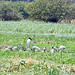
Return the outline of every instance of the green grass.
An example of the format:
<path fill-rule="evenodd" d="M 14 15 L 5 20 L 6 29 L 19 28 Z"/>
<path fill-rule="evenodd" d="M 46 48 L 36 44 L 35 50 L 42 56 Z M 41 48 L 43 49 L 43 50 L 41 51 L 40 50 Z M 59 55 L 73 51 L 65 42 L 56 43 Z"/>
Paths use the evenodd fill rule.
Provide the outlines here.
<path fill-rule="evenodd" d="M 12 75 L 11 73 L 16 74 L 14 75 L 18 75 L 16 73 L 22 74 L 21 73 L 24 75 L 23 73 L 30 73 L 30 75 L 33 75 L 31 74 L 35 75 L 35 73 L 39 75 L 39 74 L 43 75 L 47 74 L 45 75 L 49 74 L 49 70 L 51 67 L 51 70 L 56 70 L 50 75 L 57 75 L 55 74 L 61 75 L 59 73 L 63 71 L 60 71 L 62 70 L 62 66 L 66 64 L 66 69 L 69 65 L 69 68 L 73 65 L 75 64 L 75 57 L 74 59 L 75 54 L 74 53 L 70 54 L 66 53 L 67 54 L 63 53 L 62 52 L 62 56 L 61 58 L 61 53 L 49 54 L 51 53 L 39 53 L 25 52 L 24 51 L 22 52 L 14 51 L 16 52 L 10 51 L 0 51 L 0 58 L 1 56 L 0 61 L 0 70 L 3 74 L 4 71 L 4 74 L 10 73 Z M 22 62 L 25 61 L 25 62 L 23 66 Z M 70 75 L 70 73 L 66 72 L 67 74 L 68 75 Z M 72 69 L 71 71 L 71 75 L 73 73 Z M 61 74 L 63 75 L 64 72 Z M 57 69 L 58 67 L 59 69 L 59 70 Z M 57 71 L 58 73 L 56 73 Z M 67 75 L 65 74 L 64 74 L 65 75 Z"/>
<path fill-rule="evenodd" d="M 54 46 L 58 48 L 61 46 L 59 45 L 64 45 L 66 47 L 66 51 L 71 52 L 75 52 L 75 37 L 67 37 L 63 36 L 51 35 L 36 35 L 33 41 L 37 42 L 35 44 L 31 44 L 30 48 L 31 47 L 34 45 L 38 46 L 42 49 L 46 46 L 49 52 L 50 49 L 51 51 L 52 46 Z M 12 35 L 8 33 L 9 34 L 5 33 L 7 34 L 2 33 L 1 35 L 0 33 L 0 45 L 6 45 L 15 46 L 19 44 L 23 43 L 23 47 L 24 45 L 27 49 L 27 43 L 26 42 L 28 38 L 29 37 L 27 36 L 32 37 L 32 34 L 28 35 L 30 34 L 26 34 L 22 35 L 21 33 L 19 34 L 16 33 L 15 36 L 13 33 Z M 47 43 L 50 42 L 50 44 Z M 42 45 L 42 43 L 43 43 L 43 44 Z"/>
<path fill-rule="evenodd" d="M 73 24 L 67 24 L 53 23 L 49 23 L 38 21 L 29 21 L 25 20 L 27 21 L 16 21 L 18 22 L 14 21 L 4 21 L 6 22 L 0 21 L 0 31 L 5 31 L 9 32 L 7 31 L 17 32 L 30 33 L 59 33 L 57 34 L 64 33 L 69 33 L 74 34 L 75 32 L 75 25 Z"/>
<path fill-rule="evenodd" d="M 74 69 L 75 67 L 75 33 L 74 35 L 75 31 L 75 25 L 71 24 L 69 24 L 49 23 L 38 21 L 0 21 L 0 46 L 5 45 L 12 46 L 12 47 L 22 43 L 25 48 L 29 48 L 27 46 L 26 40 L 27 42 L 28 37 L 32 37 L 32 35 L 35 35 L 35 38 L 33 39 L 36 43 L 35 44 L 31 43 L 30 48 L 35 45 L 41 48 L 41 51 L 45 46 L 47 47 L 47 51 L 49 51 L 53 48 L 51 47 L 54 46 L 58 48 L 61 46 L 59 45 L 64 45 L 66 47 L 66 51 L 62 53 L 57 53 L 57 52 L 53 54 L 49 53 L 44 53 L 34 52 L 36 53 L 30 52 L 26 52 L 24 51 L 20 52 L 16 50 L 17 51 L 5 51 L 1 49 L 0 50 L 0 74 L 3 75 L 9 75 L 7 74 L 14 75 L 74 75 L 75 71 Z M 64 65 L 66 65 L 64 71 L 62 71 L 63 64 Z M 70 72 L 68 72 L 69 70 L 70 67 Z M 50 42 L 50 44 L 47 43 Z"/>

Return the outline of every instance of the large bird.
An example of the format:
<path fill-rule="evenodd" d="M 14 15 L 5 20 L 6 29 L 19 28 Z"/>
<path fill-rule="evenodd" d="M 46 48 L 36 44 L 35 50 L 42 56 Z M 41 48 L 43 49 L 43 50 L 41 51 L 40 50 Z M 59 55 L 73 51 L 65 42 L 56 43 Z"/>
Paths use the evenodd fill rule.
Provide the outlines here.
<path fill-rule="evenodd" d="M 47 48 L 45 47 L 43 48 L 44 54 L 46 52 Z"/>
<path fill-rule="evenodd" d="M 30 46 L 31 40 L 33 39 L 29 38 L 27 41 L 28 49 Z"/>
<path fill-rule="evenodd" d="M 36 49 L 38 53 L 40 50 L 40 48 L 36 46 L 33 46 L 32 49 L 34 53 Z"/>
<path fill-rule="evenodd" d="M 58 52 L 57 48 L 53 46 L 52 45 L 52 49 L 53 49 Z"/>
<path fill-rule="evenodd" d="M 64 46 L 60 46 L 59 49 L 66 49 L 66 47 Z"/>
<path fill-rule="evenodd" d="M 52 47 L 51 53 L 55 53 L 53 52 L 56 51 L 58 52 L 57 48 L 53 46 Z"/>
<path fill-rule="evenodd" d="M 67 48 L 64 46 L 60 46 L 59 48 L 59 52 L 61 52 L 65 50 Z"/>
<path fill-rule="evenodd" d="M 49 52 L 54 53 L 54 49 L 53 49 Z"/>

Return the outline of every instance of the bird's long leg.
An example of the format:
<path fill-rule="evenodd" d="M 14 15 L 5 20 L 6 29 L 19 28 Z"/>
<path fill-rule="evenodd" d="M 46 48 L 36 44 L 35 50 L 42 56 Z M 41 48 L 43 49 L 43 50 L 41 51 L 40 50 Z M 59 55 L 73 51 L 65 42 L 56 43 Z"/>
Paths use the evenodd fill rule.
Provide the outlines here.
<path fill-rule="evenodd" d="M 45 54 L 45 50 L 44 48 L 44 52 Z"/>
<path fill-rule="evenodd" d="M 28 48 L 30 48 L 30 44 L 28 42 L 27 46 L 28 44 Z"/>

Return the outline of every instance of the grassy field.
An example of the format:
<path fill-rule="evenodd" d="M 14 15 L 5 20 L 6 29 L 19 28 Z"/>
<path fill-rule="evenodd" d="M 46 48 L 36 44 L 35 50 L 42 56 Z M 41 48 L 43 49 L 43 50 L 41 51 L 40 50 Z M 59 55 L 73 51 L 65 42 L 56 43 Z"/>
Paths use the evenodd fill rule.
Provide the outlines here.
<path fill-rule="evenodd" d="M 60 33 L 65 33 L 69 34 L 67 33 L 75 34 L 75 25 L 73 24 L 67 24 L 53 23 L 49 23 L 38 21 L 29 21 L 25 20 L 27 21 L 16 21 L 18 22 L 10 21 L 4 21 L 6 22 L 0 21 L 0 31 L 5 31 L 9 32 L 7 31 L 17 32 L 30 33 L 55 33 L 62 34 Z"/>
<path fill-rule="evenodd" d="M 0 48 L 0 74 L 3 75 L 34 75 L 74 75 L 75 73 L 75 25 L 71 24 L 65 24 L 53 23 L 49 23 L 38 21 L 0 21 L 0 46 L 1 48 L 4 44 L 5 45 L 13 47 L 18 45 L 22 43 L 23 45 L 26 49 L 28 48 L 27 45 L 26 40 L 27 42 L 28 37 L 31 37 L 31 39 L 34 34 L 35 36 L 36 37 L 32 40 L 36 42 L 35 44 L 33 43 L 31 43 L 30 48 L 35 45 L 41 48 L 41 50 L 45 47 L 47 47 L 47 51 L 49 51 L 53 48 L 51 47 L 54 46 L 58 48 L 61 46 L 59 45 L 64 45 L 66 47 L 66 51 L 62 53 L 58 53 L 56 52 L 53 54 L 49 52 L 45 53 L 37 52 L 29 52 L 23 51 L 19 52 L 18 50 L 12 51 L 3 51 L 5 50 Z"/>

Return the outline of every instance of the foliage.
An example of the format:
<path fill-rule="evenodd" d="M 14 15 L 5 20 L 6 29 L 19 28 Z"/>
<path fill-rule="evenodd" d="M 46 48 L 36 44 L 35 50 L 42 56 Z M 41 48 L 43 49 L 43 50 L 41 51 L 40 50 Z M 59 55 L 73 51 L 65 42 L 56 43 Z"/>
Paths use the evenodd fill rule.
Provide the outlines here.
<path fill-rule="evenodd" d="M 0 59 L 0 72 L 1 70 L 0 75 L 1 73 L 4 74 L 9 74 L 13 75 L 13 74 L 17 75 L 17 73 L 20 74 L 24 75 L 25 74 L 30 74 L 30 75 L 34 74 L 49 75 L 47 74 L 53 75 L 57 75 L 55 74 L 60 75 L 70 75 L 74 74 L 75 70 L 74 69 L 75 65 L 72 65 L 71 62 L 66 64 L 67 63 L 63 63 L 63 61 L 65 62 L 67 62 L 65 61 L 69 62 L 69 59 L 68 61 L 66 60 L 70 58 L 68 57 L 72 57 L 73 59 L 71 60 L 74 60 L 74 55 L 73 56 L 74 52 L 72 55 L 66 54 L 64 54 L 62 55 L 66 57 L 62 59 L 60 56 L 60 52 L 59 55 L 57 52 L 54 56 L 54 54 L 44 53 L 37 53 L 23 52 L 19 52 L 15 51 L 17 52 L 9 51 L 0 51 L 0 57 L 3 57 L 1 58 Z"/>
<path fill-rule="evenodd" d="M 50 23 L 33 21 L 34 22 L 30 21 L 25 20 L 27 21 L 16 21 L 18 22 L 13 21 L 9 22 L 11 21 L 0 21 L 0 51 L 0 74 L 2 75 L 6 74 L 5 75 L 9 74 L 12 75 L 18 75 L 16 74 L 25 75 L 33 75 L 31 74 L 36 75 L 74 75 L 75 71 L 75 34 L 70 34 L 72 33 L 72 31 L 69 35 L 67 31 L 66 34 L 39 34 L 42 33 L 40 29 L 39 30 L 39 31 L 40 32 L 36 33 L 37 32 L 33 33 L 30 32 L 28 33 L 25 32 L 30 30 L 31 31 L 29 27 L 31 26 L 29 25 L 33 26 L 34 29 L 38 27 L 39 28 L 41 28 L 42 27 L 43 29 L 42 31 L 47 27 L 43 28 L 45 26 L 47 25 L 48 27 L 45 31 L 47 31 L 49 27 L 50 26 L 49 25 L 53 26 L 53 29 L 56 25 L 57 26 L 55 29 L 58 27 L 59 31 L 60 31 L 60 26 L 63 31 L 64 30 L 61 26 L 61 24 L 57 23 L 58 24 L 54 23 Z M 36 42 L 35 44 L 31 43 L 30 48 L 30 49 L 35 45 L 41 48 L 41 52 L 44 47 L 47 47 L 47 51 L 46 53 L 40 52 L 29 52 L 25 51 L 28 47 L 27 46 L 27 42 L 26 44 L 28 37 L 31 37 L 31 39 L 34 34 L 35 36 L 35 38 L 31 40 Z M 49 52 L 52 48 L 52 46 L 56 46 L 55 47 L 59 48 L 60 45 L 64 45 L 66 47 L 66 51 L 61 53 L 56 52 L 53 54 Z M 14 51 L 5 51 L 2 49 L 1 49 L 3 45 L 11 46 L 12 47 L 17 46 L 19 51 L 19 49 L 21 49 L 24 51 L 21 51 L 20 52 L 16 50 Z M 62 26 L 67 27 L 68 27 L 68 25 L 75 29 L 73 24 L 63 24 Z M 24 31 L 21 31 L 25 29 L 27 31 L 23 32 Z M 22 30 L 19 28 L 23 27 Z M 66 30 L 69 28 L 64 29 Z M 24 28 L 28 28 L 26 29 Z M 42 26 L 40 27 L 39 26 Z M 49 42 L 51 43 L 48 43 Z"/>
<path fill-rule="evenodd" d="M 44 33 L 47 34 L 45 33 L 51 34 L 49 33 L 54 33 L 63 34 L 61 33 L 65 34 L 64 33 L 67 34 L 67 33 L 70 34 L 70 33 L 73 34 L 75 33 L 75 25 L 73 24 L 67 24 L 53 23 L 48 23 L 50 22 L 46 23 L 48 22 L 36 21 L 32 21 L 27 20 L 23 21 L 16 21 L 18 22 L 12 21 L 7 21 L 3 22 L 5 21 L 0 21 L 0 25 L 1 23 L 0 27 L 0 31 L 6 31 L 4 32 L 8 31 L 8 33 L 12 33 L 11 34 L 16 32 L 29 33 L 42 33 L 40 34 Z M 16 26 L 15 27 L 15 25 L 16 25 Z M 66 36 L 67 35 L 65 35 L 65 36 Z"/>
<path fill-rule="evenodd" d="M 23 16 L 24 20 L 25 19 L 30 15 L 24 11 L 24 7 L 29 3 L 27 2 L 23 3 L 25 2 L 15 2 L 11 4 L 14 6 L 12 7 L 14 7 L 19 10 L 17 11 L 22 14 L 21 15 Z"/>
<path fill-rule="evenodd" d="M 0 11 L 1 15 L 2 13 L 1 18 L 1 19 L 6 21 L 7 20 L 21 20 L 22 18 L 22 17 L 21 13 L 19 13 L 17 8 L 13 5 L 10 3 L 12 2 L 8 3 L 7 3 L 3 2 L 5 3 L 0 3 L 0 8 L 1 6 Z"/>
<path fill-rule="evenodd" d="M 71 19 L 75 19 L 75 14 L 74 16 L 75 12 L 75 8 L 74 10 L 75 3 L 62 1 L 62 0 L 61 1 L 57 0 L 58 1 L 52 0 L 36 0 L 32 2 L 27 1 L 25 2 L 18 1 L 16 2 L 8 1 L 4 2 L 6 1 L 0 1 L 0 20 L 20 20 L 28 18 L 37 19 L 38 20 L 39 19 L 40 20 L 54 22 L 58 22 L 59 20 L 59 22 L 64 19 L 68 20 L 69 24 L 71 21 Z"/>
<path fill-rule="evenodd" d="M 0 19 L 7 21 L 8 20 L 22 20 L 24 18 L 28 17 L 28 14 L 24 11 L 25 3 L 21 2 L 13 2 L 15 3 L 11 2 L 1 2 L 0 5 Z"/>
<path fill-rule="evenodd" d="M 35 0 L 0 0 L 1 1 L 9 1 L 16 2 L 20 1 L 27 2 L 25 1 L 31 2 Z"/>
<path fill-rule="evenodd" d="M 60 1 L 56 2 L 52 2 L 48 0 L 43 0 L 39 1 L 41 0 L 36 0 L 35 2 L 29 3 L 30 4 L 25 7 L 25 12 L 26 10 L 28 14 L 29 13 L 31 18 L 38 19 L 46 21 L 57 22 L 63 19 L 68 18 L 66 19 L 71 18 L 73 18 L 73 16 L 70 16 L 74 13 L 70 11 L 72 11 L 72 6 L 70 9 L 70 5 L 72 5 L 72 3 L 69 4 L 65 2 Z M 42 5 L 42 6 L 41 7 L 41 5 Z M 70 15 L 70 13 L 71 13 L 71 14 Z M 75 18 L 75 17 L 74 16 L 74 18 Z"/>
<path fill-rule="evenodd" d="M 24 50 L 23 48 L 25 47 L 26 48 L 28 47 L 26 42 L 28 38 L 28 37 L 32 37 L 32 35 L 35 35 L 36 36 L 34 40 L 33 41 L 37 42 L 34 44 L 33 43 L 29 46 L 32 47 L 34 45 L 35 45 L 41 48 L 42 50 L 46 45 L 48 50 L 52 49 L 52 46 L 54 46 L 58 48 L 61 46 L 59 45 L 63 45 L 67 47 L 67 51 L 74 51 L 75 47 L 75 41 L 74 43 L 75 39 L 75 33 L 74 35 L 75 31 L 75 25 L 71 24 L 62 24 L 56 23 L 58 24 L 54 23 L 49 23 L 38 21 L 40 22 L 36 21 L 32 22 L 34 21 L 29 21 L 25 20 L 27 21 L 16 21 L 18 22 L 13 21 L 9 22 L 11 21 L 0 21 L 0 39 L 1 37 L 0 42 L 1 40 L 0 44 L 1 46 L 1 44 L 4 45 L 18 46 L 19 44 L 24 43 L 22 44 L 24 45 L 19 48 Z"/>

